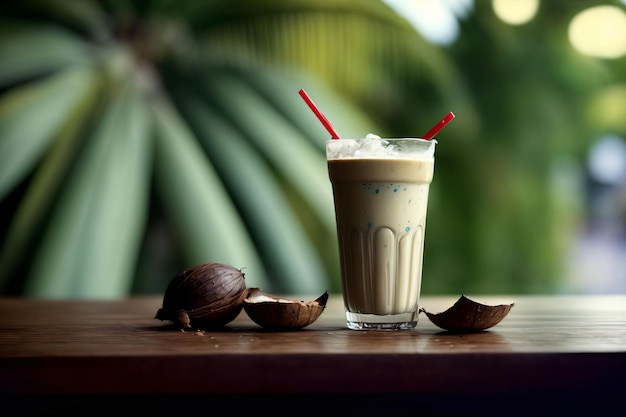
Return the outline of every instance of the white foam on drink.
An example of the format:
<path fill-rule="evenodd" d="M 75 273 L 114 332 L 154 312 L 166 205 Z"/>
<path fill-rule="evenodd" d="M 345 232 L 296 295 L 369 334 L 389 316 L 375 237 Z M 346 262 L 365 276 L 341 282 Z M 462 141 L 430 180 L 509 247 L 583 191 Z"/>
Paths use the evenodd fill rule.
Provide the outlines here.
<path fill-rule="evenodd" d="M 433 159 L 436 140 L 429 141 L 420 139 L 404 139 L 405 143 L 401 147 L 395 143 L 386 139 L 382 139 L 377 135 L 370 133 L 365 138 L 359 139 L 340 139 L 328 140 L 326 150 L 328 159 L 355 158 L 383 158 L 406 157 L 422 159 Z"/>

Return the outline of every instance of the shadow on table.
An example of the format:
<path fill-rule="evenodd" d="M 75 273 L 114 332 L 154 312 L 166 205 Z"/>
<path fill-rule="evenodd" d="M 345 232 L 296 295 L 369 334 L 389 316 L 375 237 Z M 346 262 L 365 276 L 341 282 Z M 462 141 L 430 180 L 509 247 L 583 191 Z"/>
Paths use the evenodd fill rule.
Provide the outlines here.
<path fill-rule="evenodd" d="M 367 393 L 347 394 L 315 393 L 298 395 L 274 393 L 270 394 L 172 395 L 151 394 L 133 395 L 32 395 L 0 396 L 2 403 L 2 415 L 6 417 L 47 416 L 124 416 L 181 417 L 201 415 L 206 416 L 241 416 L 249 417 L 257 415 L 302 417 L 345 416 L 503 416 L 512 417 L 519 416 L 596 415 L 612 415 L 612 410 L 620 406 L 617 386 L 615 392 L 597 392 L 592 389 L 583 392 L 563 391 L 527 391 L 503 394 L 499 393 L 467 393 L 447 394 L 423 392 L 419 393 Z"/>

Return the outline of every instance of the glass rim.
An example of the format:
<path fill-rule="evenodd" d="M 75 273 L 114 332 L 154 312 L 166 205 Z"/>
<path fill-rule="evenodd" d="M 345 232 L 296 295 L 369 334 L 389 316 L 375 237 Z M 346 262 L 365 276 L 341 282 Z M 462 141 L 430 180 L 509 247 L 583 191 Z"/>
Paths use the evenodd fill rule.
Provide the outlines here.
<path fill-rule="evenodd" d="M 325 142 L 328 143 L 343 141 L 361 141 L 372 140 L 393 141 L 410 141 L 431 142 L 436 144 L 438 143 L 436 139 L 426 139 L 418 137 L 390 137 L 388 138 L 384 137 L 379 138 L 349 138 L 329 139 Z"/>

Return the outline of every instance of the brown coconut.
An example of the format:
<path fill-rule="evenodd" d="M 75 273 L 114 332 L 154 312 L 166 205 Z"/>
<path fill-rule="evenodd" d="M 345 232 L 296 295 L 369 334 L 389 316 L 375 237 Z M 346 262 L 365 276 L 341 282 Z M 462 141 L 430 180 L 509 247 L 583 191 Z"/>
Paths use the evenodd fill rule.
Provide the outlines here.
<path fill-rule="evenodd" d="M 237 317 L 243 308 L 243 299 L 259 289 L 246 287 L 244 272 L 229 265 L 218 263 L 206 263 L 185 268 L 173 277 L 165 291 L 162 308 L 157 311 L 155 318 L 162 320 L 169 320 L 182 329 L 209 329 L 222 327 L 229 323 Z"/>
<path fill-rule="evenodd" d="M 308 302 L 297 300 L 283 298 L 270 294 L 262 292 L 255 292 L 243 300 L 243 307 L 247 315 L 256 323 L 265 329 L 276 330 L 296 330 L 301 329 L 311 324 L 318 319 L 324 310 L 328 299 L 328 293 L 326 292 L 316 299 Z"/>
<path fill-rule="evenodd" d="M 472 300 L 463 295 L 455 302 L 455 304 L 444 312 L 434 314 L 420 308 L 420 312 L 424 312 L 431 321 L 440 328 L 453 332 L 460 333 L 467 333 L 478 332 L 492 327 L 496 325 L 506 317 L 514 304 L 488 305 L 482 304 Z"/>

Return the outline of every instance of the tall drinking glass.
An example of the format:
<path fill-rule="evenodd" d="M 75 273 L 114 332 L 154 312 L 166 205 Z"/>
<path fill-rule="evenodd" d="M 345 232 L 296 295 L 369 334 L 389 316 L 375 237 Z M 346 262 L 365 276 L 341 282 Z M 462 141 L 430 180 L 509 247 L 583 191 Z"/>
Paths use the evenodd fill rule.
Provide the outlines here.
<path fill-rule="evenodd" d="M 429 186 L 433 178 L 435 141 L 419 139 L 336 139 L 327 141 L 326 148 L 329 176 L 333 189 L 340 258 L 343 298 L 348 328 L 358 330 L 382 330 L 413 329 L 417 325 L 422 273 L 424 242 Z"/>

